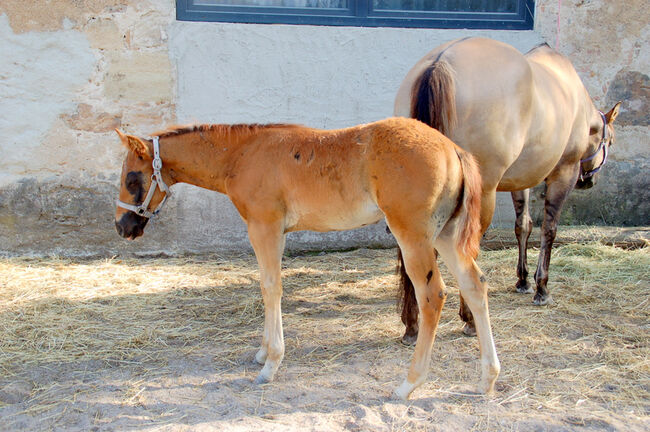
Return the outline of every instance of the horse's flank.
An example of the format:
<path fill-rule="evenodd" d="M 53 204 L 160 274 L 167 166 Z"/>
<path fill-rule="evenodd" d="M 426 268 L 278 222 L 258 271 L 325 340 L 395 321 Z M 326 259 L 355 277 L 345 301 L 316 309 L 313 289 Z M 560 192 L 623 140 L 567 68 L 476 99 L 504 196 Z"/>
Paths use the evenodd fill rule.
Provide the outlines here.
<path fill-rule="evenodd" d="M 533 302 L 542 305 L 552 301 L 546 287 L 551 248 L 562 204 L 573 187 L 588 188 L 595 184 L 596 174 L 605 162 L 608 148 L 614 138 L 613 122 L 618 114 L 620 103 L 603 115 L 595 107 L 577 73 L 567 58 L 542 43 L 523 56 L 513 47 L 498 41 L 482 38 L 466 38 L 442 44 L 426 55 L 410 70 L 399 88 L 395 102 L 395 115 L 409 115 L 441 130 L 461 147 L 473 155 L 479 163 L 483 182 L 481 213 L 481 230 L 487 230 L 493 216 L 497 191 L 510 191 L 517 215 L 515 232 L 520 246 L 517 292 L 533 291 L 527 281 L 526 243 L 533 225 L 528 211 L 529 189 L 545 180 L 546 192 L 542 242 L 535 279 L 537 290 Z M 408 328 L 405 337 L 411 340 L 417 326 L 417 311 L 415 303 L 406 302 L 402 316 Z M 466 333 L 471 334 L 471 314 L 465 309 L 461 297 L 461 316 L 468 324 Z M 410 286 L 404 278 L 405 290 Z M 406 299 L 414 299 L 408 293 Z"/>

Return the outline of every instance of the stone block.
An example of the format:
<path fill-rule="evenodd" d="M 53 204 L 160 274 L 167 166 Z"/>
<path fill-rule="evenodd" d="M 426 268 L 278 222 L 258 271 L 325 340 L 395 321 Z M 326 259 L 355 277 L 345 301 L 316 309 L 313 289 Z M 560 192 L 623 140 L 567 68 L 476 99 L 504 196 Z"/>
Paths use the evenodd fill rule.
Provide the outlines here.
<path fill-rule="evenodd" d="M 114 20 L 110 19 L 91 19 L 84 28 L 84 30 L 90 42 L 92 48 L 107 50 L 115 50 L 122 49 L 125 45 L 124 40 L 124 36 L 117 26 Z"/>
<path fill-rule="evenodd" d="M 84 22 L 87 15 L 99 13 L 106 9 L 114 8 L 128 4 L 128 0 L 89 0 L 81 2 L 77 0 L 59 0 L 37 1 L 11 0 L 1 0 L 0 5 L 0 14 L 5 13 L 8 17 L 12 28 L 15 33 L 23 33 L 33 31 L 52 31 L 77 27 L 79 23 Z"/>
<path fill-rule="evenodd" d="M 123 100 L 132 102 L 147 103 L 163 102 L 172 100 L 174 82 L 172 77 L 171 64 L 166 51 L 142 52 L 126 52 L 114 53 L 108 56 L 109 67 L 105 80 L 104 92 L 107 97 L 113 100 Z"/>
<path fill-rule="evenodd" d="M 69 127 L 73 129 L 94 132 L 108 132 L 120 127 L 122 118 L 121 114 L 111 114 L 104 112 L 95 112 L 91 106 L 81 102 L 77 107 L 77 111 L 73 114 L 66 114 L 62 115 L 62 119 L 67 123 Z"/>
<path fill-rule="evenodd" d="M 625 126 L 629 125 L 636 126 L 650 126 L 650 77 L 643 73 L 636 71 L 630 71 L 622 70 L 617 73 L 609 87 L 606 95 L 607 107 L 613 106 L 617 101 L 622 101 L 621 110 L 620 114 L 615 123 Z"/>

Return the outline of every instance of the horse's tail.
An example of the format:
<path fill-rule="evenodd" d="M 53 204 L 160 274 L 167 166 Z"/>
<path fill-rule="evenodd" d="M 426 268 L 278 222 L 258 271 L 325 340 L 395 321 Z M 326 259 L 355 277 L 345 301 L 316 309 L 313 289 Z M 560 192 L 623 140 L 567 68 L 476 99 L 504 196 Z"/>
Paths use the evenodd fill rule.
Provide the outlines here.
<path fill-rule="evenodd" d="M 478 256 L 481 234 L 481 225 L 480 220 L 481 202 L 482 182 L 478 165 L 474 157 L 469 153 L 457 147 L 457 153 L 460 160 L 463 177 L 463 188 L 458 201 L 462 200 L 462 207 L 459 211 L 456 237 L 457 241 L 457 247 L 460 253 L 474 259 Z"/>
<path fill-rule="evenodd" d="M 411 107 L 410 116 L 436 129 L 448 137 L 451 133 L 456 123 L 455 83 L 453 69 L 448 62 L 438 59 L 425 69 L 413 85 L 411 96 Z M 402 341 L 410 344 L 415 342 L 415 338 L 418 332 L 418 307 L 412 282 L 406 273 L 401 250 L 398 253 L 398 260 L 397 271 L 399 275 L 398 307 L 402 308 L 401 319 L 407 328 Z M 458 226 L 464 226 L 472 223 L 475 205 L 475 181 L 473 160 L 469 154 L 470 160 L 460 155 L 464 179 L 463 199 L 463 219 Z M 463 250 L 473 251 L 478 249 L 474 242 L 475 235 L 473 231 L 461 235 L 460 245 Z"/>
<path fill-rule="evenodd" d="M 456 123 L 455 82 L 453 69 L 449 63 L 443 60 L 437 60 L 425 69 L 413 86 L 411 97 L 411 109 L 410 116 L 438 130 L 445 135 L 449 137 Z"/>

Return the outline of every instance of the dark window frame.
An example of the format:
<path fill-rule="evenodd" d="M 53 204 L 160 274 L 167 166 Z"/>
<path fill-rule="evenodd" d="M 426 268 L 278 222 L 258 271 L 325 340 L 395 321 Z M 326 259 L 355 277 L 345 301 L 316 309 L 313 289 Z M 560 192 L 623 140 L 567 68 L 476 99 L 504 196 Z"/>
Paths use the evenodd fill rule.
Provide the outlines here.
<path fill-rule="evenodd" d="M 176 18 L 181 21 L 200 21 L 242 23 L 315 25 L 338 26 L 371 27 L 433 28 L 454 29 L 460 28 L 477 29 L 527 30 L 533 29 L 535 4 L 534 0 L 518 0 L 516 13 L 472 12 L 435 12 L 372 10 L 372 0 L 350 1 L 351 7 L 338 9 L 297 8 L 259 6 L 232 6 L 208 4 L 201 4 L 200 0 L 176 0 Z"/>

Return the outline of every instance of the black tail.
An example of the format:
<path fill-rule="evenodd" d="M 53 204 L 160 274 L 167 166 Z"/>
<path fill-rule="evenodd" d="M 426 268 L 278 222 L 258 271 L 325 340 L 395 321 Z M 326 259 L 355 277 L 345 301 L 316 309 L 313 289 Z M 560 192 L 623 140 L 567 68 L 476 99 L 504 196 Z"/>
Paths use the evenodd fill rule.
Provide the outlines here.
<path fill-rule="evenodd" d="M 438 130 L 445 135 L 449 136 L 456 123 L 455 87 L 453 70 L 450 64 L 442 59 L 430 64 L 414 84 L 411 97 L 411 117 L 416 119 Z M 402 340 L 406 343 L 413 343 L 418 332 L 418 307 L 413 284 L 406 272 L 401 251 L 398 246 L 398 258 L 397 271 L 400 276 L 398 300 L 398 306 L 402 308 L 401 318 L 406 327 L 406 331 Z"/>

